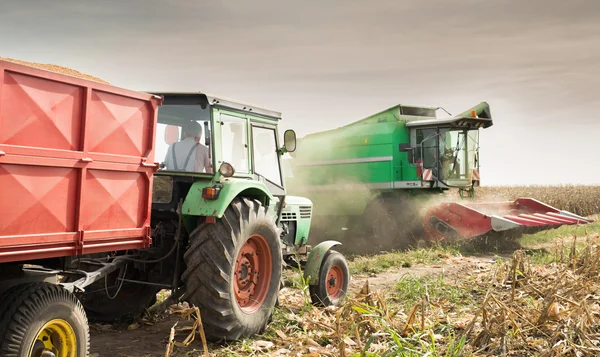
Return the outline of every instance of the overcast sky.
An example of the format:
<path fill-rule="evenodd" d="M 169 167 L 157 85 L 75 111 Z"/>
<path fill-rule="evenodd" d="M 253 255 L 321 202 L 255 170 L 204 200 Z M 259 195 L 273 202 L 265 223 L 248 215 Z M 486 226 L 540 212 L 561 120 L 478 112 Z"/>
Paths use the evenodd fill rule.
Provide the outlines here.
<path fill-rule="evenodd" d="M 78 0 L 0 0 L 0 56 L 64 65 L 102 78 L 114 84 L 137 90 L 206 91 L 284 112 L 283 128 L 293 128 L 300 136 L 349 123 L 396 104 L 442 106 L 454 114 L 485 100 L 490 104 L 495 124 L 481 134 L 482 184 L 550 184 L 573 183 L 600 184 L 600 165 L 596 157 L 600 150 L 600 39 L 600 0 L 471 0 L 291 1 L 111 0 L 96 1 Z"/>

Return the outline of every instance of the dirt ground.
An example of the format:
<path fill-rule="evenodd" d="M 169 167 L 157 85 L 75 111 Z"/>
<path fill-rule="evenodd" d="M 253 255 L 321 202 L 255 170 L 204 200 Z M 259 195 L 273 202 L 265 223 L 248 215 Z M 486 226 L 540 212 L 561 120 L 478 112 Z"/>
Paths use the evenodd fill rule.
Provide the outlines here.
<path fill-rule="evenodd" d="M 140 323 L 129 326 L 91 325 L 91 357 L 152 357 L 165 356 L 165 349 L 172 326 L 177 323 L 177 330 L 187 326 L 191 327 L 192 323 L 176 315 L 172 315 L 155 322 L 146 324 Z M 477 257 L 453 257 L 446 259 L 443 264 L 435 265 L 420 265 L 407 268 L 393 268 L 385 273 L 352 276 L 349 291 L 350 295 L 360 290 L 367 280 L 371 290 L 389 289 L 395 285 L 399 279 L 408 274 L 414 276 L 437 275 L 441 274 L 450 279 L 460 279 L 462 275 L 475 270 L 489 269 L 494 262 L 494 256 L 479 256 Z M 197 339 L 187 348 L 176 348 L 172 356 L 203 356 L 201 342 Z M 187 336 L 188 332 L 183 331 L 176 334 L 175 341 L 183 341 Z M 208 349 L 217 348 L 219 346 L 212 346 Z"/>

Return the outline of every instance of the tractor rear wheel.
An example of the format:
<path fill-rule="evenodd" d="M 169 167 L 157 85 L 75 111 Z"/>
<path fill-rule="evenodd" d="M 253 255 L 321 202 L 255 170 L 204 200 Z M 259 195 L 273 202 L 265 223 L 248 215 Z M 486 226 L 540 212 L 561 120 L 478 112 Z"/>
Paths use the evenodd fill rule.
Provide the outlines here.
<path fill-rule="evenodd" d="M 2 295 L 3 306 L 0 312 L 0 356 L 7 357 L 43 357 L 47 356 L 68 357 L 87 357 L 89 349 L 89 328 L 85 312 L 82 306 L 75 296 L 59 286 L 48 283 L 28 283 L 14 287 Z"/>
<path fill-rule="evenodd" d="M 190 245 L 183 257 L 187 267 L 181 279 L 185 282 L 187 300 L 200 308 L 207 338 L 213 341 L 231 341 L 257 334 L 264 330 L 274 308 L 278 294 L 282 268 L 282 253 L 278 231 L 273 218 L 269 216 L 266 208 L 257 200 L 242 198 L 235 199 L 227 209 L 223 217 L 215 223 L 202 223 L 190 235 Z"/>
<path fill-rule="evenodd" d="M 319 283 L 316 285 L 310 285 L 309 288 L 312 302 L 317 305 L 326 306 L 336 305 L 346 296 L 350 277 L 348 264 L 343 255 L 338 252 L 333 250 L 329 250 L 323 259 L 319 272 Z"/>

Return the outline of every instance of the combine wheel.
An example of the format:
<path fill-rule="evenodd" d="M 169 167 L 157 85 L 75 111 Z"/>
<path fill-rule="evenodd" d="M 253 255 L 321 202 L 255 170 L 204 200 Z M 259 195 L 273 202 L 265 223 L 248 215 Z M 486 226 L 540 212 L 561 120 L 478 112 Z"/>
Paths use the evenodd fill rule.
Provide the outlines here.
<path fill-rule="evenodd" d="M 4 357 L 87 357 L 89 348 L 89 330 L 85 311 L 76 297 L 59 286 L 47 283 L 29 283 L 14 287 L 3 295 L 1 299 L 3 305 L 0 312 L 0 355 Z"/>
<path fill-rule="evenodd" d="M 230 341 L 254 335 L 263 331 L 273 311 L 278 295 L 282 266 L 281 247 L 277 228 L 273 219 L 268 215 L 267 210 L 259 201 L 247 199 L 235 199 L 227 209 L 223 217 L 213 224 L 203 223 L 190 235 L 190 245 L 184 256 L 187 268 L 182 278 L 186 285 L 187 300 L 200 308 L 207 338 L 214 341 Z"/>
<path fill-rule="evenodd" d="M 310 285 L 309 289 L 311 295 L 311 299 L 314 304 L 325 306 L 337 305 L 347 293 L 349 281 L 349 267 L 343 255 L 336 251 L 330 250 L 324 256 L 319 273 L 319 281 L 317 285 Z"/>

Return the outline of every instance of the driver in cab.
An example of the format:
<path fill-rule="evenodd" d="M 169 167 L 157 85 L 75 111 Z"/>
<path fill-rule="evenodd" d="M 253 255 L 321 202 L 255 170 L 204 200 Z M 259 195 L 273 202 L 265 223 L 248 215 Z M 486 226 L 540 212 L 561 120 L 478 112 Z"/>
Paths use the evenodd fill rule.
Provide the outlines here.
<path fill-rule="evenodd" d="M 167 171 L 203 172 L 208 173 L 212 173 L 212 167 L 209 156 L 209 149 L 200 143 L 202 132 L 202 127 L 197 121 L 190 121 L 182 128 L 183 132 L 183 139 L 180 141 L 171 145 L 167 152 L 164 163 Z"/>

